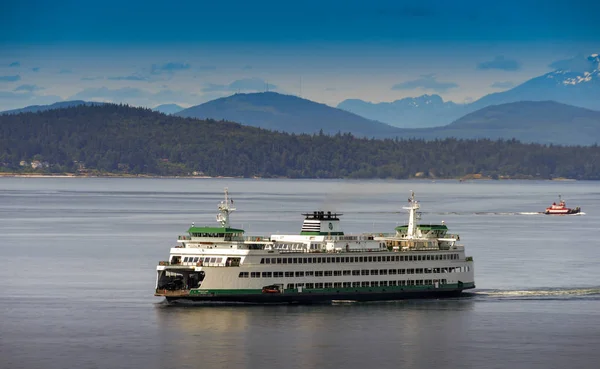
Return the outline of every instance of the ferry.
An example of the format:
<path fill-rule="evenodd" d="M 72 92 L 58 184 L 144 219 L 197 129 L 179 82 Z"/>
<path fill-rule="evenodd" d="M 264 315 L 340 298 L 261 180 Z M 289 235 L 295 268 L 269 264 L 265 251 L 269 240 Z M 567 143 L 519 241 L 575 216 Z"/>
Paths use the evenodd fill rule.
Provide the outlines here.
<path fill-rule="evenodd" d="M 560 194 L 559 196 L 559 203 L 554 202 L 551 206 L 547 207 L 544 213 L 548 215 L 566 215 L 577 214 L 581 212 L 581 211 L 580 207 L 572 208 L 567 208 L 565 202 L 562 198 Z"/>
<path fill-rule="evenodd" d="M 230 227 L 230 214 L 236 210 L 226 188 L 224 199 L 218 206 L 217 226 L 191 226 L 185 235 L 178 236 L 177 245 L 171 248 L 169 259 L 158 263 L 156 281 L 155 296 L 165 297 L 167 301 L 185 300 L 207 302 L 251 303 L 329 303 L 337 301 L 375 301 L 422 298 L 458 297 L 465 290 L 475 288 L 473 258 L 466 255 L 458 235 L 449 233 L 446 224 L 420 224 L 420 205 L 413 193 L 404 209 L 408 211 L 408 224 L 396 227 L 395 232 L 383 233 L 345 234 L 339 221 L 342 214 L 329 211 L 315 211 L 303 214 L 304 220 L 299 234 L 275 234 L 268 236 L 246 236 L 243 229 Z"/>

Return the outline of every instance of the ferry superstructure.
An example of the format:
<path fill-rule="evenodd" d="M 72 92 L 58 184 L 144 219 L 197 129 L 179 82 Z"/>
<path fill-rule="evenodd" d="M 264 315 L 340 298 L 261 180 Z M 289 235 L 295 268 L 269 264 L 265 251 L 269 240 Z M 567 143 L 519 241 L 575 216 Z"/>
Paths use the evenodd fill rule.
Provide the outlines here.
<path fill-rule="evenodd" d="M 473 258 L 468 257 L 458 235 L 449 234 L 446 224 L 418 224 L 420 206 L 413 193 L 408 205 L 409 221 L 407 225 L 396 227 L 395 233 L 380 233 L 348 235 L 342 231 L 339 213 L 320 211 L 303 214 L 305 218 L 300 233 L 293 235 L 273 235 L 265 237 L 247 237 L 243 229 L 232 228 L 229 221 L 230 215 L 235 209 L 226 189 L 225 198 L 218 206 L 217 227 L 192 225 L 186 234 L 177 238 L 178 245 L 171 248 L 169 260 L 158 262 L 155 296 L 165 296 L 168 301 L 181 300 L 225 302 L 276 303 L 302 303 L 325 302 L 340 300 L 363 301 L 391 300 L 411 298 L 450 297 L 461 295 L 462 291 L 475 287 Z"/>

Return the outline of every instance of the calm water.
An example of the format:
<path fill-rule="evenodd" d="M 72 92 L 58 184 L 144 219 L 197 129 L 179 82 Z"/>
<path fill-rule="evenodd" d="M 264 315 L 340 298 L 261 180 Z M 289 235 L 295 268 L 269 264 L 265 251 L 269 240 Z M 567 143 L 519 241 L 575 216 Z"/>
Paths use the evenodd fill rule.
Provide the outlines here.
<path fill-rule="evenodd" d="M 0 368 L 389 368 L 598 368 L 600 353 L 600 182 L 497 181 L 464 183 L 452 181 L 317 181 L 309 180 L 0 178 L 0 276 L 3 294 L 0 304 Z M 177 234 L 183 234 L 190 224 L 214 224 L 217 206 L 227 185 L 238 209 L 231 221 L 251 234 L 298 233 L 303 219 L 300 213 L 319 209 L 343 212 L 342 224 L 347 233 L 389 231 L 407 218 L 403 207 L 411 189 L 415 190 L 423 211 L 423 221 L 445 221 L 475 259 L 477 291 L 469 297 L 462 299 L 312 306 L 208 306 L 167 305 L 153 295 L 156 261 L 166 259 Z M 538 214 L 561 193 L 570 206 L 581 206 L 585 215 L 552 217 Z"/>

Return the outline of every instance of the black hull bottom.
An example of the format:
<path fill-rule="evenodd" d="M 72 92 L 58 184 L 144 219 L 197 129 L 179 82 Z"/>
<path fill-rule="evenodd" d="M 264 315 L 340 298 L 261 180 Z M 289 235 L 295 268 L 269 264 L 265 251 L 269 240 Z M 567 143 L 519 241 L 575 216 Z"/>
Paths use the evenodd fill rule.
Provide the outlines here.
<path fill-rule="evenodd" d="M 334 301 L 353 301 L 360 302 L 397 300 L 410 299 L 447 298 L 458 297 L 462 294 L 462 290 L 433 290 L 428 291 L 408 291 L 386 292 L 356 293 L 304 293 L 260 294 L 212 295 L 174 296 L 165 297 L 169 302 L 178 301 L 210 302 L 227 303 L 246 303 L 269 304 L 301 304 L 330 303 Z"/>

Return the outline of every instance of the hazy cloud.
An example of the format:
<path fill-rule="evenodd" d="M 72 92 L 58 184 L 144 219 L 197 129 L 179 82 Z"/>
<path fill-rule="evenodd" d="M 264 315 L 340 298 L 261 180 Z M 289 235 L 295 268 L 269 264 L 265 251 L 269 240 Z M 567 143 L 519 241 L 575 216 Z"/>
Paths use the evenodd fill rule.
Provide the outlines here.
<path fill-rule="evenodd" d="M 21 85 L 14 89 L 13 91 L 26 91 L 31 92 L 36 91 L 44 89 L 34 84 L 23 84 L 25 85 Z"/>
<path fill-rule="evenodd" d="M 21 63 L 20 65 L 20 62 L 16 61 L 11 63 L 10 62 L 9 67 L 20 67 Z"/>
<path fill-rule="evenodd" d="M 80 78 L 80 80 L 87 81 L 100 80 L 104 78 L 102 77 L 94 76 L 90 76 L 88 77 L 84 77 Z"/>
<path fill-rule="evenodd" d="M 190 64 L 181 62 L 169 62 L 161 65 L 155 64 L 153 64 L 151 68 L 151 74 L 172 73 L 178 71 L 187 70 L 191 68 Z"/>
<path fill-rule="evenodd" d="M 87 88 L 72 96 L 68 99 L 95 100 L 100 100 L 109 101 L 117 103 L 127 103 L 139 106 L 153 106 L 157 104 L 172 103 L 192 103 L 196 101 L 196 94 L 182 91 L 177 91 L 165 89 L 155 92 L 147 91 L 139 88 L 127 87 L 115 89 L 110 89 L 106 87 L 98 88 Z"/>
<path fill-rule="evenodd" d="M 202 91 L 209 92 L 216 92 L 220 91 L 225 92 L 250 91 L 261 91 L 270 90 L 274 90 L 278 88 L 276 85 L 270 84 L 263 80 L 259 78 L 248 78 L 244 79 L 236 80 L 229 84 L 224 85 L 214 84 L 210 84 L 206 87 L 202 89 Z"/>
<path fill-rule="evenodd" d="M 38 95 L 33 92 L 28 91 L 20 92 L 16 92 L 0 91 L 0 111 L 28 106 L 31 105 L 42 105 L 54 103 L 63 100 L 60 96 L 52 95 Z"/>
<path fill-rule="evenodd" d="M 445 92 L 450 89 L 458 87 L 458 84 L 451 82 L 438 82 L 435 77 L 435 74 L 429 74 L 425 75 L 421 75 L 421 78 L 414 80 L 402 82 L 394 85 L 391 89 L 394 90 L 410 90 L 419 88 L 432 90 L 441 93 Z"/>
<path fill-rule="evenodd" d="M 520 63 L 515 60 L 507 59 L 503 56 L 496 56 L 493 60 L 489 61 L 482 62 L 477 65 L 477 69 L 483 70 L 496 69 L 508 71 L 515 71 L 520 69 Z"/>
<path fill-rule="evenodd" d="M 31 69 L 33 72 L 38 72 L 40 69 L 40 67 L 35 67 Z"/>
<path fill-rule="evenodd" d="M 13 82 L 18 81 L 21 79 L 20 75 L 15 75 L 13 76 L 0 76 L 0 82 Z"/>
<path fill-rule="evenodd" d="M 495 88 L 504 89 L 508 89 L 514 87 L 515 85 L 514 83 L 509 81 L 503 81 L 505 82 L 498 81 L 500 82 L 494 82 L 494 83 L 490 85 L 490 87 Z"/>
<path fill-rule="evenodd" d="M 128 99 L 133 98 L 145 98 L 152 95 L 148 92 L 137 88 L 127 87 L 116 89 L 110 89 L 106 87 L 101 87 L 99 88 L 87 88 L 72 96 L 71 99 L 84 99 L 82 100 L 98 98 L 105 99 L 110 99 L 115 101 L 119 101 Z"/>
<path fill-rule="evenodd" d="M 71 69 L 61 69 L 59 72 L 59 74 L 69 74 L 73 73 Z"/>
<path fill-rule="evenodd" d="M 111 80 L 115 80 L 119 81 L 123 80 L 130 81 L 147 81 L 147 78 L 139 75 L 132 75 L 128 76 L 121 76 L 109 77 L 106 79 Z"/>

